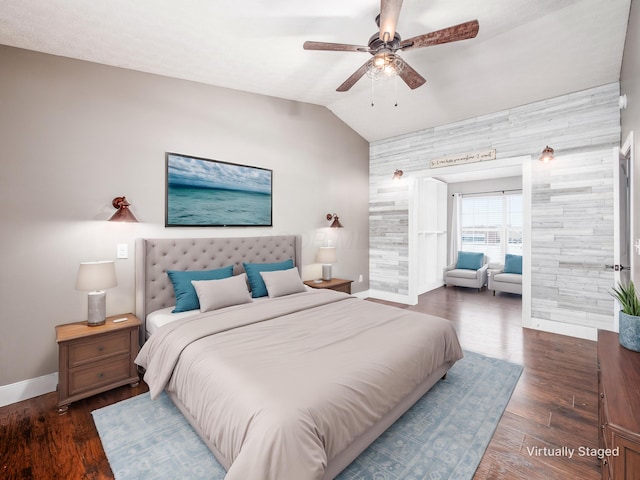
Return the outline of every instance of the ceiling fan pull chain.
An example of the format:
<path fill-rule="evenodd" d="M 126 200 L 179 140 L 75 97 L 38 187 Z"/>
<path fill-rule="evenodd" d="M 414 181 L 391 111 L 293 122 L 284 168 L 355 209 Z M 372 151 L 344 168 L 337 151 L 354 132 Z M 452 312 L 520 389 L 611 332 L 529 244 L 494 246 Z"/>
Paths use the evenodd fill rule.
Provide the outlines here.
<path fill-rule="evenodd" d="M 374 88 L 375 80 L 372 76 L 371 81 L 371 107 L 374 107 Z"/>
<path fill-rule="evenodd" d="M 394 106 L 397 107 L 398 105 L 398 100 L 397 102 L 398 94 L 398 80 L 397 82 L 398 77 L 397 74 L 394 78 L 395 92 L 395 102 Z"/>

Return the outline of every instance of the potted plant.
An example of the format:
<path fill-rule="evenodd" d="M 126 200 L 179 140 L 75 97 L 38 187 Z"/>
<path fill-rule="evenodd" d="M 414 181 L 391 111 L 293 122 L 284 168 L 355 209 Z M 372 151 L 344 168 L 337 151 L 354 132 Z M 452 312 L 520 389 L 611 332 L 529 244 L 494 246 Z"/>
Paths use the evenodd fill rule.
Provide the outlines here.
<path fill-rule="evenodd" d="M 622 346 L 633 351 L 640 352 L 640 302 L 638 299 L 633 281 L 630 281 L 626 286 L 619 282 L 617 287 L 613 287 L 613 295 L 620 303 L 621 309 L 619 313 L 619 341 Z"/>

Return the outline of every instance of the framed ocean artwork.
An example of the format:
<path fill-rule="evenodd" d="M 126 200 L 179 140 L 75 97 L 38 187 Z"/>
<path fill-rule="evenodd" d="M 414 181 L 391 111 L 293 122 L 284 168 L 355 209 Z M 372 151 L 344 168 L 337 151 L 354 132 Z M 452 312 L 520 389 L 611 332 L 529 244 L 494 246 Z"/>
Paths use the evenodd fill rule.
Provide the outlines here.
<path fill-rule="evenodd" d="M 230 227 L 259 226 L 272 226 L 272 200 L 273 170 L 174 153 L 166 153 L 166 193 L 165 226 L 191 226 L 200 227 L 207 226 Z"/>

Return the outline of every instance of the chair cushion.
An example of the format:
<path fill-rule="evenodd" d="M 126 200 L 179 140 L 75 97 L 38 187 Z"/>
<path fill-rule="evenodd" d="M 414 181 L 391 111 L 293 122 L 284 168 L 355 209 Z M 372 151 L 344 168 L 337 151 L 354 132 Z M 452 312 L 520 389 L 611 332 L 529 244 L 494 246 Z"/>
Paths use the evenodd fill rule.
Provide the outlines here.
<path fill-rule="evenodd" d="M 446 272 L 446 276 L 450 277 L 470 279 L 473 279 L 477 278 L 477 270 L 461 269 L 454 269 Z"/>
<path fill-rule="evenodd" d="M 522 255 L 505 254 L 505 260 L 504 273 L 522 274 Z"/>
<path fill-rule="evenodd" d="M 493 281 L 498 282 L 518 284 L 522 284 L 522 275 L 518 274 L 510 273 L 501 273 L 493 276 Z"/>
<path fill-rule="evenodd" d="M 484 254 L 480 252 L 469 252 L 459 251 L 457 259 L 456 268 L 457 269 L 478 270 L 483 266 Z"/>

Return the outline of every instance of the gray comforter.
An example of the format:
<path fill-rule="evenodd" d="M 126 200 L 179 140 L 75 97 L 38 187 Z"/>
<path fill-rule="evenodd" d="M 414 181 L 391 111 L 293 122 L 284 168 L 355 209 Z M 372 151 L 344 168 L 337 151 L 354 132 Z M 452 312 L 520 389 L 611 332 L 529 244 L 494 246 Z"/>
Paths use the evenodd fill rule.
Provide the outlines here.
<path fill-rule="evenodd" d="M 313 291 L 231 307 L 171 323 L 158 330 L 144 345 L 135 362 L 146 369 L 144 378 L 154 399 L 165 388 L 175 393 L 220 455 L 227 470 L 226 480 L 316 480 L 322 478 L 328 461 L 369 428 L 444 362 L 455 362 L 463 356 L 454 328 L 444 319 L 377 304 L 327 290 Z"/>

